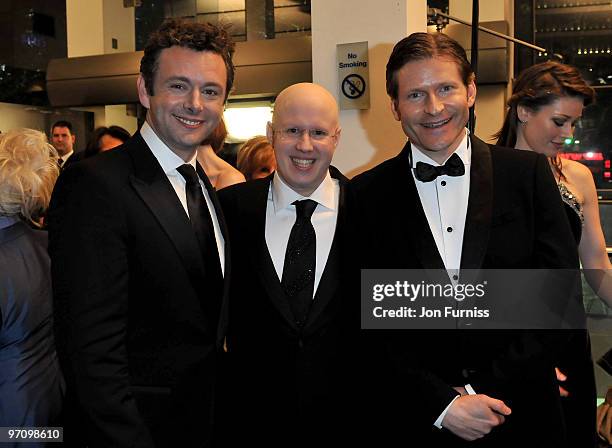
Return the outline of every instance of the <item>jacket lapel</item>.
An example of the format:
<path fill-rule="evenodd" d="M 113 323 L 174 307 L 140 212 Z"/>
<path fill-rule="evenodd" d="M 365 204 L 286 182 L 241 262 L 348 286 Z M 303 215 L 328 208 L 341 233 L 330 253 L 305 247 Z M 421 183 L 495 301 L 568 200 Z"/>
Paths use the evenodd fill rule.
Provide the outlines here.
<path fill-rule="evenodd" d="M 471 137 L 472 149 L 470 176 L 470 189 L 462 250 L 461 269 L 477 269 L 481 267 L 485 255 L 489 240 L 493 198 L 493 186 L 491 153 L 488 145 L 476 137 Z"/>
<path fill-rule="evenodd" d="M 318 318 L 335 296 L 340 283 L 340 255 L 341 257 L 340 243 L 346 231 L 346 191 L 348 180 L 339 170 L 332 166 L 329 167 L 332 178 L 339 180 L 339 192 L 338 213 L 334 235 L 331 248 L 320 280 L 315 295 L 306 323 L 305 330 L 310 331 L 314 330 L 313 325 L 318 322 Z"/>
<path fill-rule="evenodd" d="M 203 182 L 214 207 L 217 219 L 223 239 L 224 245 L 223 251 L 224 255 L 223 284 L 222 302 L 221 305 L 219 322 L 217 334 L 217 345 L 221 348 L 227 330 L 229 311 L 229 293 L 231 274 L 231 250 L 226 221 L 216 192 L 202 166 L 196 160 L 196 170 L 199 177 Z"/>
<path fill-rule="evenodd" d="M 267 203 L 270 185 L 273 175 L 273 173 L 263 181 L 253 183 L 253 187 L 249 192 L 249 197 L 243 198 L 242 203 L 245 209 L 245 217 L 253 217 L 248 221 L 252 223 L 248 228 L 248 240 L 255 241 L 258 246 L 253 251 L 249 251 L 249 255 L 252 259 L 252 266 L 260 267 L 257 271 L 260 277 L 260 281 L 268 298 L 278 310 L 290 326 L 296 330 L 298 329 L 287 299 L 277 274 L 265 240 L 265 231 Z"/>
<path fill-rule="evenodd" d="M 407 235 L 407 239 L 412 239 L 413 249 L 406 247 L 400 248 L 409 258 L 412 249 L 420 262 L 421 267 L 427 269 L 444 269 L 444 264 L 438 250 L 420 199 L 412 173 L 411 160 L 411 151 L 410 142 L 407 142 L 403 150 L 397 157 L 395 167 L 397 171 L 391 178 L 404 180 L 398 187 L 400 191 L 396 192 L 399 198 L 406 198 L 408 207 L 402 205 L 398 206 L 399 222 L 402 227 L 399 231 Z M 407 263 L 406 267 L 413 268 L 417 267 Z M 401 237 L 400 241 L 405 239 Z"/>
<path fill-rule="evenodd" d="M 200 290 L 204 271 L 202 259 L 198 249 L 199 246 L 187 215 L 165 173 L 138 132 L 125 150 L 129 152 L 134 165 L 134 173 L 130 179 L 132 186 L 155 217 L 175 247 L 189 275 L 196 290 Z"/>

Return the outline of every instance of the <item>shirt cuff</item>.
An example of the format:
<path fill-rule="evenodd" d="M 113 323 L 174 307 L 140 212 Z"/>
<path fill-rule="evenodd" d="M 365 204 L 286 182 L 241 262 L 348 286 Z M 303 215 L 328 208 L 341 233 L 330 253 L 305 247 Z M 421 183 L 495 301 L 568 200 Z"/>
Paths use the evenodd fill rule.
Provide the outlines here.
<path fill-rule="evenodd" d="M 438 428 L 438 429 L 442 429 L 442 422 L 444 418 L 454 401 L 460 397 L 462 395 L 456 395 L 452 400 L 446 407 L 439 416 L 434 423 L 434 426 Z"/>

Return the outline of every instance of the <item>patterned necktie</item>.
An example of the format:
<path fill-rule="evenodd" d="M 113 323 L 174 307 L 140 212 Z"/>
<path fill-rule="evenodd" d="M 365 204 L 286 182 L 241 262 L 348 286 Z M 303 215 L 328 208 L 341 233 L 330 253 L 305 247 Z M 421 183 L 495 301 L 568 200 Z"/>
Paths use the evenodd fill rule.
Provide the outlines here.
<path fill-rule="evenodd" d="M 465 175 L 465 167 L 460 157 L 455 152 L 446 162 L 443 166 L 434 166 L 424 162 L 417 162 L 415 172 L 415 177 L 422 182 L 429 182 L 434 180 L 441 175 L 446 175 L 454 177 Z"/>
<path fill-rule="evenodd" d="M 187 207 L 190 220 L 198 241 L 205 264 L 206 274 L 216 276 L 221 274 L 219 260 L 212 219 L 201 187 L 198 175 L 192 165 L 188 164 L 184 164 L 176 169 L 182 175 L 186 182 L 186 189 Z M 216 263 L 212 262 L 206 262 L 209 260 L 216 260 Z"/>
<path fill-rule="evenodd" d="M 313 297 L 316 260 L 316 234 L 310 218 L 317 206 L 317 201 L 307 199 L 293 202 L 296 208 L 296 220 L 291 230 L 284 261 L 283 273 L 281 284 L 286 294 L 297 325 L 301 327 L 305 324 Z"/>

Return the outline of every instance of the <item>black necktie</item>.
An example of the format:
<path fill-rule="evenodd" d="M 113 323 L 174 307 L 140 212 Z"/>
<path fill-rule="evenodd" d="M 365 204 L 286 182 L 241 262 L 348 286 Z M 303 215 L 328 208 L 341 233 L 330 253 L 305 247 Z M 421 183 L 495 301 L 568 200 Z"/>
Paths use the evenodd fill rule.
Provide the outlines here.
<path fill-rule="evenodd" d="M 284 261 L 282 280 L 282 286 L 287 296 L 296 322 L 299 326 L 303 326 L 306 320 L 313 297 L 316 260 L 316 234 L 311 221 L 311 217 L 317 205 L 316 201 L 307 199 L 293 202 L 296 208 L 296 220 L 291 230 Z"/>
<path fill-rule="evenodd" d="M 443 166 L 434 166 L 424 162 L 417 162 L 415 171 L 415 175 L 417 179 L 423 182 L 429 182 L 434 180 L 441 175 L 446 175 L 454 177 L 465 175 L 465 168 L 463 162 L 459 156 L 455 152 L 446 162 Z"/>
<path fill-rule="evenodd" d="M 182 175 L 186 182 L 186 191 L 187 207 L 191 223 L 199 244 L 205 265 L 206 273 L 209 276 L 213 275 L 218 276 L 221 272 L 216 242 L 214 234 L 214 228 L 212 220 L 200 183 L 198 175 L 192 165 L 188 164 L 184 164 L 176 169 Z"/>

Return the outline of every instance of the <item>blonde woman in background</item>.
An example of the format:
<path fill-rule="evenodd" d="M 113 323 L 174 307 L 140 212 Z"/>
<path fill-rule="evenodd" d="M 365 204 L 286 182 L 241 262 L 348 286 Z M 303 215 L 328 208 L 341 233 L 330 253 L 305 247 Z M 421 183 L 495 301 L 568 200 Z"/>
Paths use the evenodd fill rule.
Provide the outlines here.
<path fill-rule="evenodd" d="M 265 136 L 257 136 L 247 141 L 246 141 L 240 149 L 238 154 L 237 163 L 238 168 L 247 180 L 257 179 L 266 177 L 276 170 L 276 162 L 273 148 Z"/>
<path fill-rule="evenodd" d="M 0 427 L 32 427 L 57 426 L 65 388 L 56 353 L 53 330 L 52 294 L 49 257 L 47 253 L 47 236 L 45 231 L 32 229 L 40 226 L 41 217 L 48 205 L 54 185 L 59 173 L 57 151 L 48 142 L 43 133 L 29 129 L 16 129 L 0 135 Z M 44 446 L 36 443 L 27 446 Z"/>
<path fill-rule="evenodd" d="M 222 118 L 217 127 L 197 150 L 197 161 L 201 164 L 213 187 L 218 190 L 237 183 L 245 182 L 245 177 L 238 170 L 222 159 L 216 154 L 222 149 L 227 133 L 226 127 Z"/>

